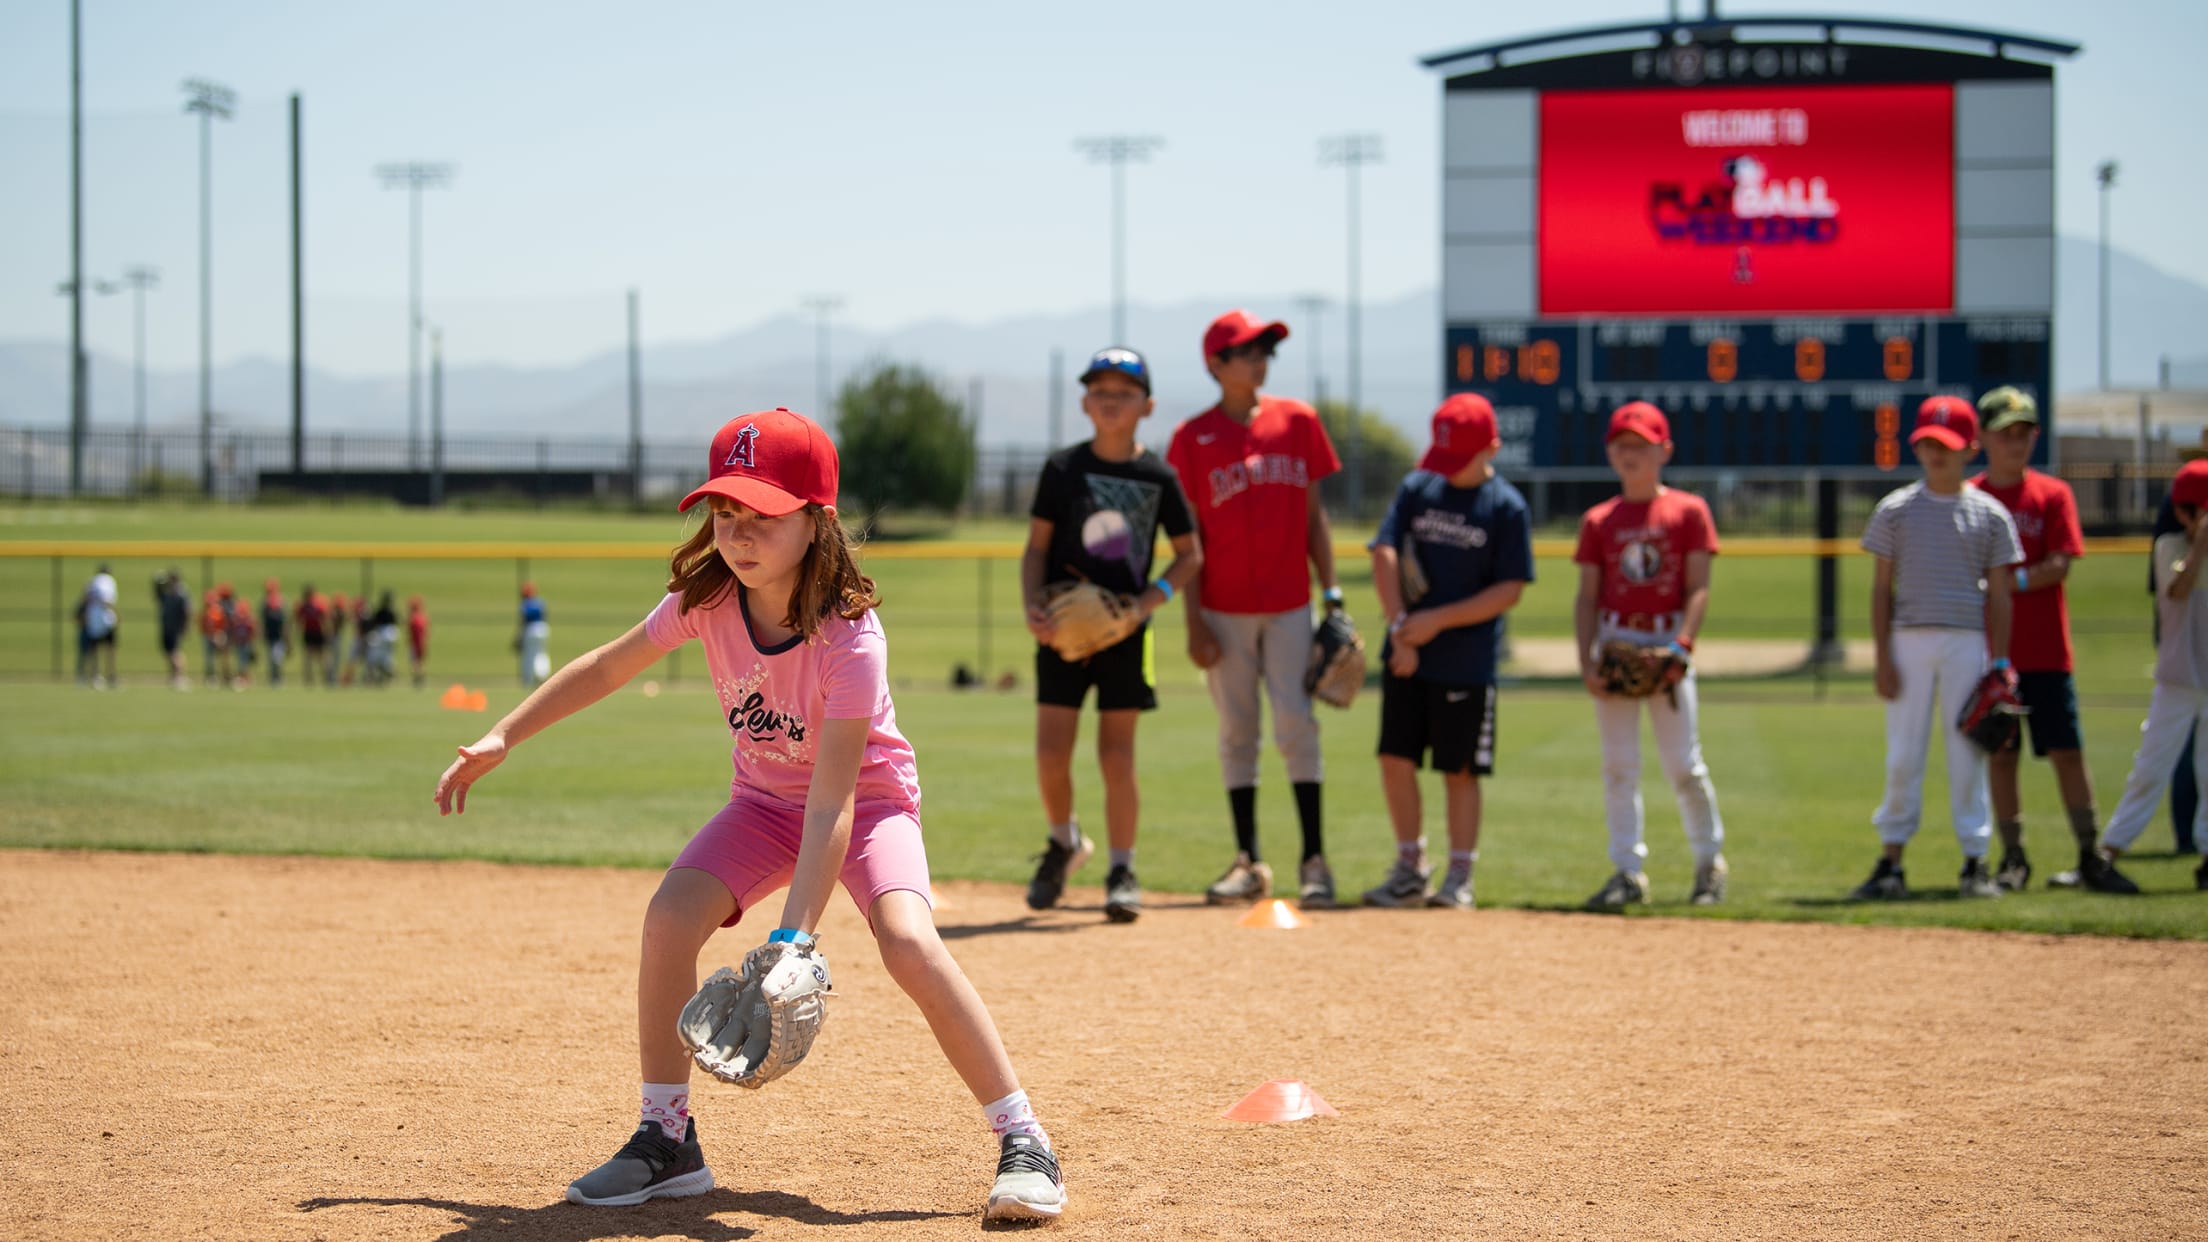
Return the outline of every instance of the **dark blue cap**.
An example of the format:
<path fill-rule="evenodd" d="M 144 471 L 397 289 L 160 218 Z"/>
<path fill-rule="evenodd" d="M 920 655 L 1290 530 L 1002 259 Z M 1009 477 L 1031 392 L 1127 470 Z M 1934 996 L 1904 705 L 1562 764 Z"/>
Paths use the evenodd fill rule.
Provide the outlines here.
<path fill-rule="evenodd" d="M 1099 373 L 1113 372 L 1126 376 L 1139 384 L 1146 395 L 1152 393 L 1152 383 L 1147 363 L 1137 351 L 1121 346 L 1112 346 L 1099 351 L 1092 357 L 1079 380 L 1085 386 Z"/>

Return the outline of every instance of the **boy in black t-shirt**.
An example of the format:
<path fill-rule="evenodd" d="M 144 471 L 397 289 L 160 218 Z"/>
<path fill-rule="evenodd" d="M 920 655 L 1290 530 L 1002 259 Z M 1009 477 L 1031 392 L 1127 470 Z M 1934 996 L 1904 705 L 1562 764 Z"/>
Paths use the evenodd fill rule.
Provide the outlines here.
<path fill-rule="evenodd" d="M 1081 377 L 1084 411 L 1096 426 L 1093 440 L 1054 453 L 1043 468 L 1031 509 L 1031 527 L 1021 569 L 1028 628 L 1037 640 L 1037 775 L 1050 836 L 1028 891 L 1028 906 L 1039 911 L 1057 905 L 1068 877 L 1094 851 L 1074 816 L 1071 763 L 1082 704 L 1091 685 L 1096 686 L 1099 715 L 1098 749 L 1111 861 L 1106 883 L 1106 915 L 1113 922 L 1132 922 L 1140 912 L 1140 891 L 1132 865 L 1139 810 L 1133 741 L 1140 712 L 1155 709 L 1154 662 L 1147 618 L 1199 574 L 1202 559 L 1194 526 L 1174 471 L 1135 439 L 1136 425 L 1154 409 L 1148 365 L 1136 351 L 1116 346 L 1096 353 Z M 1081 662 L 1067 662 L 1048 645 L 1053 632 L 1043 605 L 1050 585 L 1078 579 L 1136 598 L 1146 621 L 1133 635 Z M 1173 560 L 1155 582 L 1150 577 L 1157 530 L 1162 526 L 1171 541 Z"/>
<path fill-rule="evenodd" d="M 1528 506 L 1518 491 L 1492 469 L 1499 444 L 1495 414 L 1486 398 L 1458 393 L 1434 412 L 1432 445 L 1404 481 L 1370 545 L 1374 584 L 1388 623 L 1378 757 L 1398 855 L 1386 879 L 1363 895 L 1368 906 L 1474 909 L 1473 873 L 1480 826 L 1480 778 L 1493 774 L 1499 621 L 1534 577 Z M 1442 883 L 1430 894 L 1417 769 L 1422 759 L 1443 776 L 1449 861 Z"/>

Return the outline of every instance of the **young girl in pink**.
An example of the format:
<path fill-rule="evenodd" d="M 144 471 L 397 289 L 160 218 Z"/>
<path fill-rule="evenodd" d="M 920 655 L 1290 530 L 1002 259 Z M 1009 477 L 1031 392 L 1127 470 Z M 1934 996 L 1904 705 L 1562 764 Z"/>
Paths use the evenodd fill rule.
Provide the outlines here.
<path fill-rule="evenodd" d="M 464 811 L 468 790 L 527 738 L 609 694 L 685 641 L 699 640 L 734 744 L 730 800 L 679 853 L 646 911 L 638 986 L 641 1122 L 614 1158 L 566 1188 L 571 1203 L 612 1206 L 703 1193 L 714 1185 L 689 1108 L 691 1062 L 677 1032 L 678 1014 L 697 987 L 697 957 L 716 928 L 733 925 L 786 885 L 779 925 L 764 939 L 808 944 L 838 880 L 866 917 L 889 974 L 914 1001 L 999 1138 L 999 1159 L 984 1218 L 1045 1221 L 1062 1213 L 1066 1196 L 1057 1160 L 980 997 L 949 955 L 933 924 L 913 750 L 897 729 L 873 582 L 860 574 L 835 510 L 839 463 L 829 436 L 804 416 L 779 409 L 732 418 L 712 439 L 709 480 L 681 501 L 682 511 L 707 501 L 710 519 L 672 553 L 668 593 L 643 621 L 618 638 L 561 668 L 445 770 L 434 795 L 442 813 Z"/>

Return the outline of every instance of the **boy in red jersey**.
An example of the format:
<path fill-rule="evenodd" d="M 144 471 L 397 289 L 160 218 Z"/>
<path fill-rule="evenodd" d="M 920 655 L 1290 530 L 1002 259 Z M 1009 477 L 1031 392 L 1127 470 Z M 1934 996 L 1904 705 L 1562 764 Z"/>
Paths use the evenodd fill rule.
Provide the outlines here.
<path fill-rule="evenodd" d="M 1261 900 L 1271 892 L 1271 869 L 1259 856 L 1255 810 L 1260 725 L 1259 687 L 1271 703 L 1274 737 L 1293 783 L 1303 843 L 1298 890 L 1305 906 L 1331 906 L 1336 898 L 1333 876 L 1324 857 L 1321 803 L 1323 774 L 1318 725 L 1303 678 L 1311 641 L 1310 580 L 1303 567 L 1307 558 L 1315 569 L 1329 609 L 1340 607 L 1328 519 L 1316 488 L 1341 465 L 1314 409 L 1302 402 L 1261 394 L 1271 356 L 1289 329 L 1236 310 L 1218 317 L 1205 332 L 1203 347 L 1207 367 L 1221 389 L 1221 402 L 1177 427 L 1167 454 L 1194 514 L 1205 557 L 1201 574 L 1185 591 L 1190 660 L 1203 669 L 1220 719 L 1220 758 L 1238 845 L 1235 859 L 1206 893 L 1213 904 Z"/>
<path fill-rule="evenodd" d="M 2056 882 L 2101 884 L 2106 878 L 2095 851 L 2097 828 L 2090 775 L 2083 756 L 2064 584 L 2072 559 L 2085 552 L 2073 492 L 2063 480 L 2028 468 L 2040 432 L 2035 399 L 2011 385 L 1987 391 L 1978 402 L 1987 469 L 1969 481 L 2010 511 L 2023 552 L 2023 563 L 2010 571 L 2014 581 L 2009 657 L 2016 674 L 2034 755 L 2046 758 L 2053 769 L 2081 862 L 2077 871 L 2056 877 Z M 2020 742 L 1989 757 L 1990 794 L 2003 853 L 1994 878 L 2001 889 L 2018 892 L 2027 886 L 2032 870 L 2024 847 L 2019 785 Z"/>
<path fill-rule="evenodd" d="M 1667 694 L 1645 698 L 1665 777 L 1673 788 L 1695 862 L 1692 904 L 1716 904 L 1725 894 L 1729 868 L 1721 855 L 1724 833 L 1707 768 L 1699 750 L 1696 692 L 1690 656 L 1708 604 L 1710 565 L 1719 543 L 1708 507 L 1701 497 L 1663 487 L 1660 470 L 1674 451 L 1667 420 L 1653 404 L 1635 401 L 1614 411 L 1605 449 L 1622 494 L 1593 507 L 1583 516 L 1575 559 L 1581 570 L 1575 606 L 1575 632 L 1583 681 L 1593 697 L 1602 741 L 1605 809 L 1614 874 L 1586 904 L 1591 910 L 1612 911 L 1648 901 L 1641 794 L 1640 699 L 1610 695 L 1596 668 L 1600 645 L 1617 638 L 1641 646 L 1669 646 L 1684 663 L 1684 674 Z"/>

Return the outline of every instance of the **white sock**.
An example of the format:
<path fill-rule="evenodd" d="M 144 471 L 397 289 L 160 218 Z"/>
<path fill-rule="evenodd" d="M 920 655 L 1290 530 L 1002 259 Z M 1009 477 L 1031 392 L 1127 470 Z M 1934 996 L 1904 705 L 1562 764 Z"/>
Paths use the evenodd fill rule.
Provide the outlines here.
<path fill-rule="evenodd" d="M 658 1123 L 668 1138 L 678 1143 L 685 1141 L 688 1132 L 690 1088 L 688 1083 L 659 1083 L 643 1082 L 641 1086 L 641 1120 Z"/>
<path fill-rule="evenodd" d="M 1065 823 L 1050 825 L 1050 837 L 1070 850 L 1078 849 L 1081 837 L 1078 820 L 1070 817 Z"/>
<path fill-rule="evenodd" d="M 985 1114 L 995 1136 L 1001 1140 L 1006 1134 L 1017 1133 L 1035 1136 L 1047 1149 L 1051 1146 L 1048 1137 L 1037 1119 L 1025 1089 L 1017 1090 L 985 1106 Z"/>
<path fill-rule="evenodd" d="M 1131 869 L 1134 855 L 1134 850 L 1130 848 L 1125 850 L 1111 849 L 1109 853 L 1111 867 L 1115 868 L 1126 867 Z"/>

